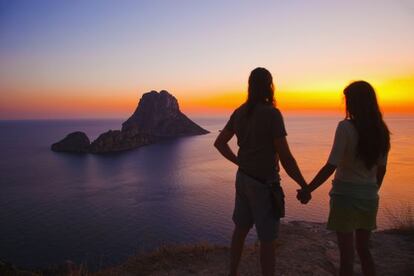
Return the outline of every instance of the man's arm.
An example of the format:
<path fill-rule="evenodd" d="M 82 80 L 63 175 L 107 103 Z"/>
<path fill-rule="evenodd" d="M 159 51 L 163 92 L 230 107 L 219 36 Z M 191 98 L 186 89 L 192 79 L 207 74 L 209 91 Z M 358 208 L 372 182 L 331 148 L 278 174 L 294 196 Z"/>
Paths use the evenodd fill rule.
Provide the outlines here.
<path fill-rule="evenodd" d="M 230 131 L 226 129 L 223 129 L 215 140 L 214 145 L 221 154 L 227 159 L 233 163 L 238 166 L 238 162 L 237 157 L 229 146 L 228 143 L 234 135 L 234 132 Z"/>
<path fill-rule="evenodd" d="M 384 165 L 379 165 L 377 171 L 377 182 L 378 188 L 380 188 L 383 182 L 384 177 L 386 173 L 386 166 Z"/>
<path fill-rule="evenodd" d="M 285 136 L 277 138 L 276 138 L 274 142 L 276 150 L 279 156 L 280 161 L 287 174 L 296 182 L 303 188 L 306 189 L 307 185 L 305 180 L 302 175 L 296 161 L 291 152 L 289 148 L 288 143 Z"/>

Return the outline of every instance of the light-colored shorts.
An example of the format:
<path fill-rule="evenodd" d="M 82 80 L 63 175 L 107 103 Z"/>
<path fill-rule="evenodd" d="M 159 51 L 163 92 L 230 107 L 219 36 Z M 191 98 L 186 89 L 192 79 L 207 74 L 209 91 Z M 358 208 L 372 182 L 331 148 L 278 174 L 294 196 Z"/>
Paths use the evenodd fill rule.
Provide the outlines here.
<path fill-rule="evenodd" d="M 358 229 L 372 230 L 377 229 L 376 220 L 378 209 L 378 199 L 360 199 L 342 195 L 331 195 L 330 204 L 330 209 L 327 227 L 328 229 L 340 232 L 351 232 Z"/>
<path fill-rule="evenodd" d="M 335 179 L 330 192 L 330 209 L 327 227 L 328 229 L 340 232 L 351 232 L 358 229 L 373 230 L 377 228 L 376 219 L 379 205 L 378 186 L 374 183 L 357 183 L 347 182 Z"/>
<path fill-rule="evenodd" d="M 248 176 L 239 170 L 236 176 L 236 189 L 235 206 L 233 214 L 233 221 L 237 226 L 245 228 L 250 228 L 255 225 L 259 240 L 264 242 L 271 241 L 277 238 L 279 229 L 280 219 L 276 217 L 275 213 L 274 204 L 269 186 L 266 185 Z"/>

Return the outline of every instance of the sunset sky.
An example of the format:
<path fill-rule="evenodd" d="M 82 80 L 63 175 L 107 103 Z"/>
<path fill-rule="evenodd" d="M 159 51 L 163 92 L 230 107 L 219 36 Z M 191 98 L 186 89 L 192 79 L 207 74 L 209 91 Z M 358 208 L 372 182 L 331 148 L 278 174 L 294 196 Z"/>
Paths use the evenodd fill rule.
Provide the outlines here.
<path fill-rule="evenodd" d="M 237 1 L 159 0 L 139 1 L 74 0 L 70 1 L 0 0 L 0 119 L 75 118 L 95 118 L 126 117 L 133 112 L 143 92 L 166 89 L 177 97 L 183 111 L 192 114 L 225 114 L 240 104 L 246 97 L 247 79 L 251 70 L 258 66 L 267 67 L 275 78 L 277 103 L 283 111 L 302 111 L 339 110 L 343 108 L 341 91 L 350 81 L 363 79 L 372 83 L 377 90 L 384 112 L 414 112 L 414 2 L 410 0 L 332 1 L 313 0 L 269 1 Z"/>

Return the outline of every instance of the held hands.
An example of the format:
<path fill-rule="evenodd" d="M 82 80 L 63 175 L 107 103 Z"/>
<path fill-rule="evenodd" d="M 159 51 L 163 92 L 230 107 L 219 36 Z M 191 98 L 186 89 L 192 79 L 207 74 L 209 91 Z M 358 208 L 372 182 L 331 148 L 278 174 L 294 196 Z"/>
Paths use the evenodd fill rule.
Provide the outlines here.
<path fill-rule="evenodd" d="M 307 188 L 297 189 L 297 194 L 296 198 L 303 204 L 307 204 L 311 199 L 312 198 L 311 193 Z"/>

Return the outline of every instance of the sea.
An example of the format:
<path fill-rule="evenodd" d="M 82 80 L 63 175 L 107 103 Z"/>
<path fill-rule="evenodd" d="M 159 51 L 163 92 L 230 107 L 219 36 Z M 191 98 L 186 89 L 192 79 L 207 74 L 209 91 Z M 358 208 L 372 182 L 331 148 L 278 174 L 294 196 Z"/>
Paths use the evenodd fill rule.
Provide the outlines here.
<path fill-rule="evenodd" d="M 200 242 L 224 245 L 229 244 L 233 227 L 231 218 L 234 205 L 234 181 L 237 168 L 218 153 L 212 145 L 227 117 L 195 117 L 191 119 L 211 132 L 206 135 L 179 138 L 167 140 L 130 151 L 103 155 L 58 153 L 50 151 L 50 145 L 73 131 L 85 131 L 92 140 L 102 132 L 121 128 L 122 119 L 77 120 L 26 120 L 0 121 L 0 259 L 23 268 L 43 268 L 64 263 L 68 260 L 87 266 L 92 270 L 122 263 L 131 255 L 149 251 L 164 245 L 190 244 Z M 380 194 L 380 208 L 378 216 L 378 230 L 393 228 L 396 217 L 411 213 L 414 197 L 414 115 L 390 115 L 385 117 L 392 134 L 392 147 L 389 157 L 388 170 Z M 290 147 L 306 179 L 310 181 L 327 160 L 337 124 L 344 117 L 340 115 L 311 115 L 290 113 L 284 115 Z M 282 186 L 286 195 L 286 221 L 300 220 L 325 223 L 328 215 L 330 179 L 314 193 L 310 204 L 302 205 L 295 198 L 298 186 L 281 170 Z M 257 241 L 254 228 L 248 236 L 249 244 Z M 233 138 L 230 145 L 236 151 L 236 142 Z"/>

